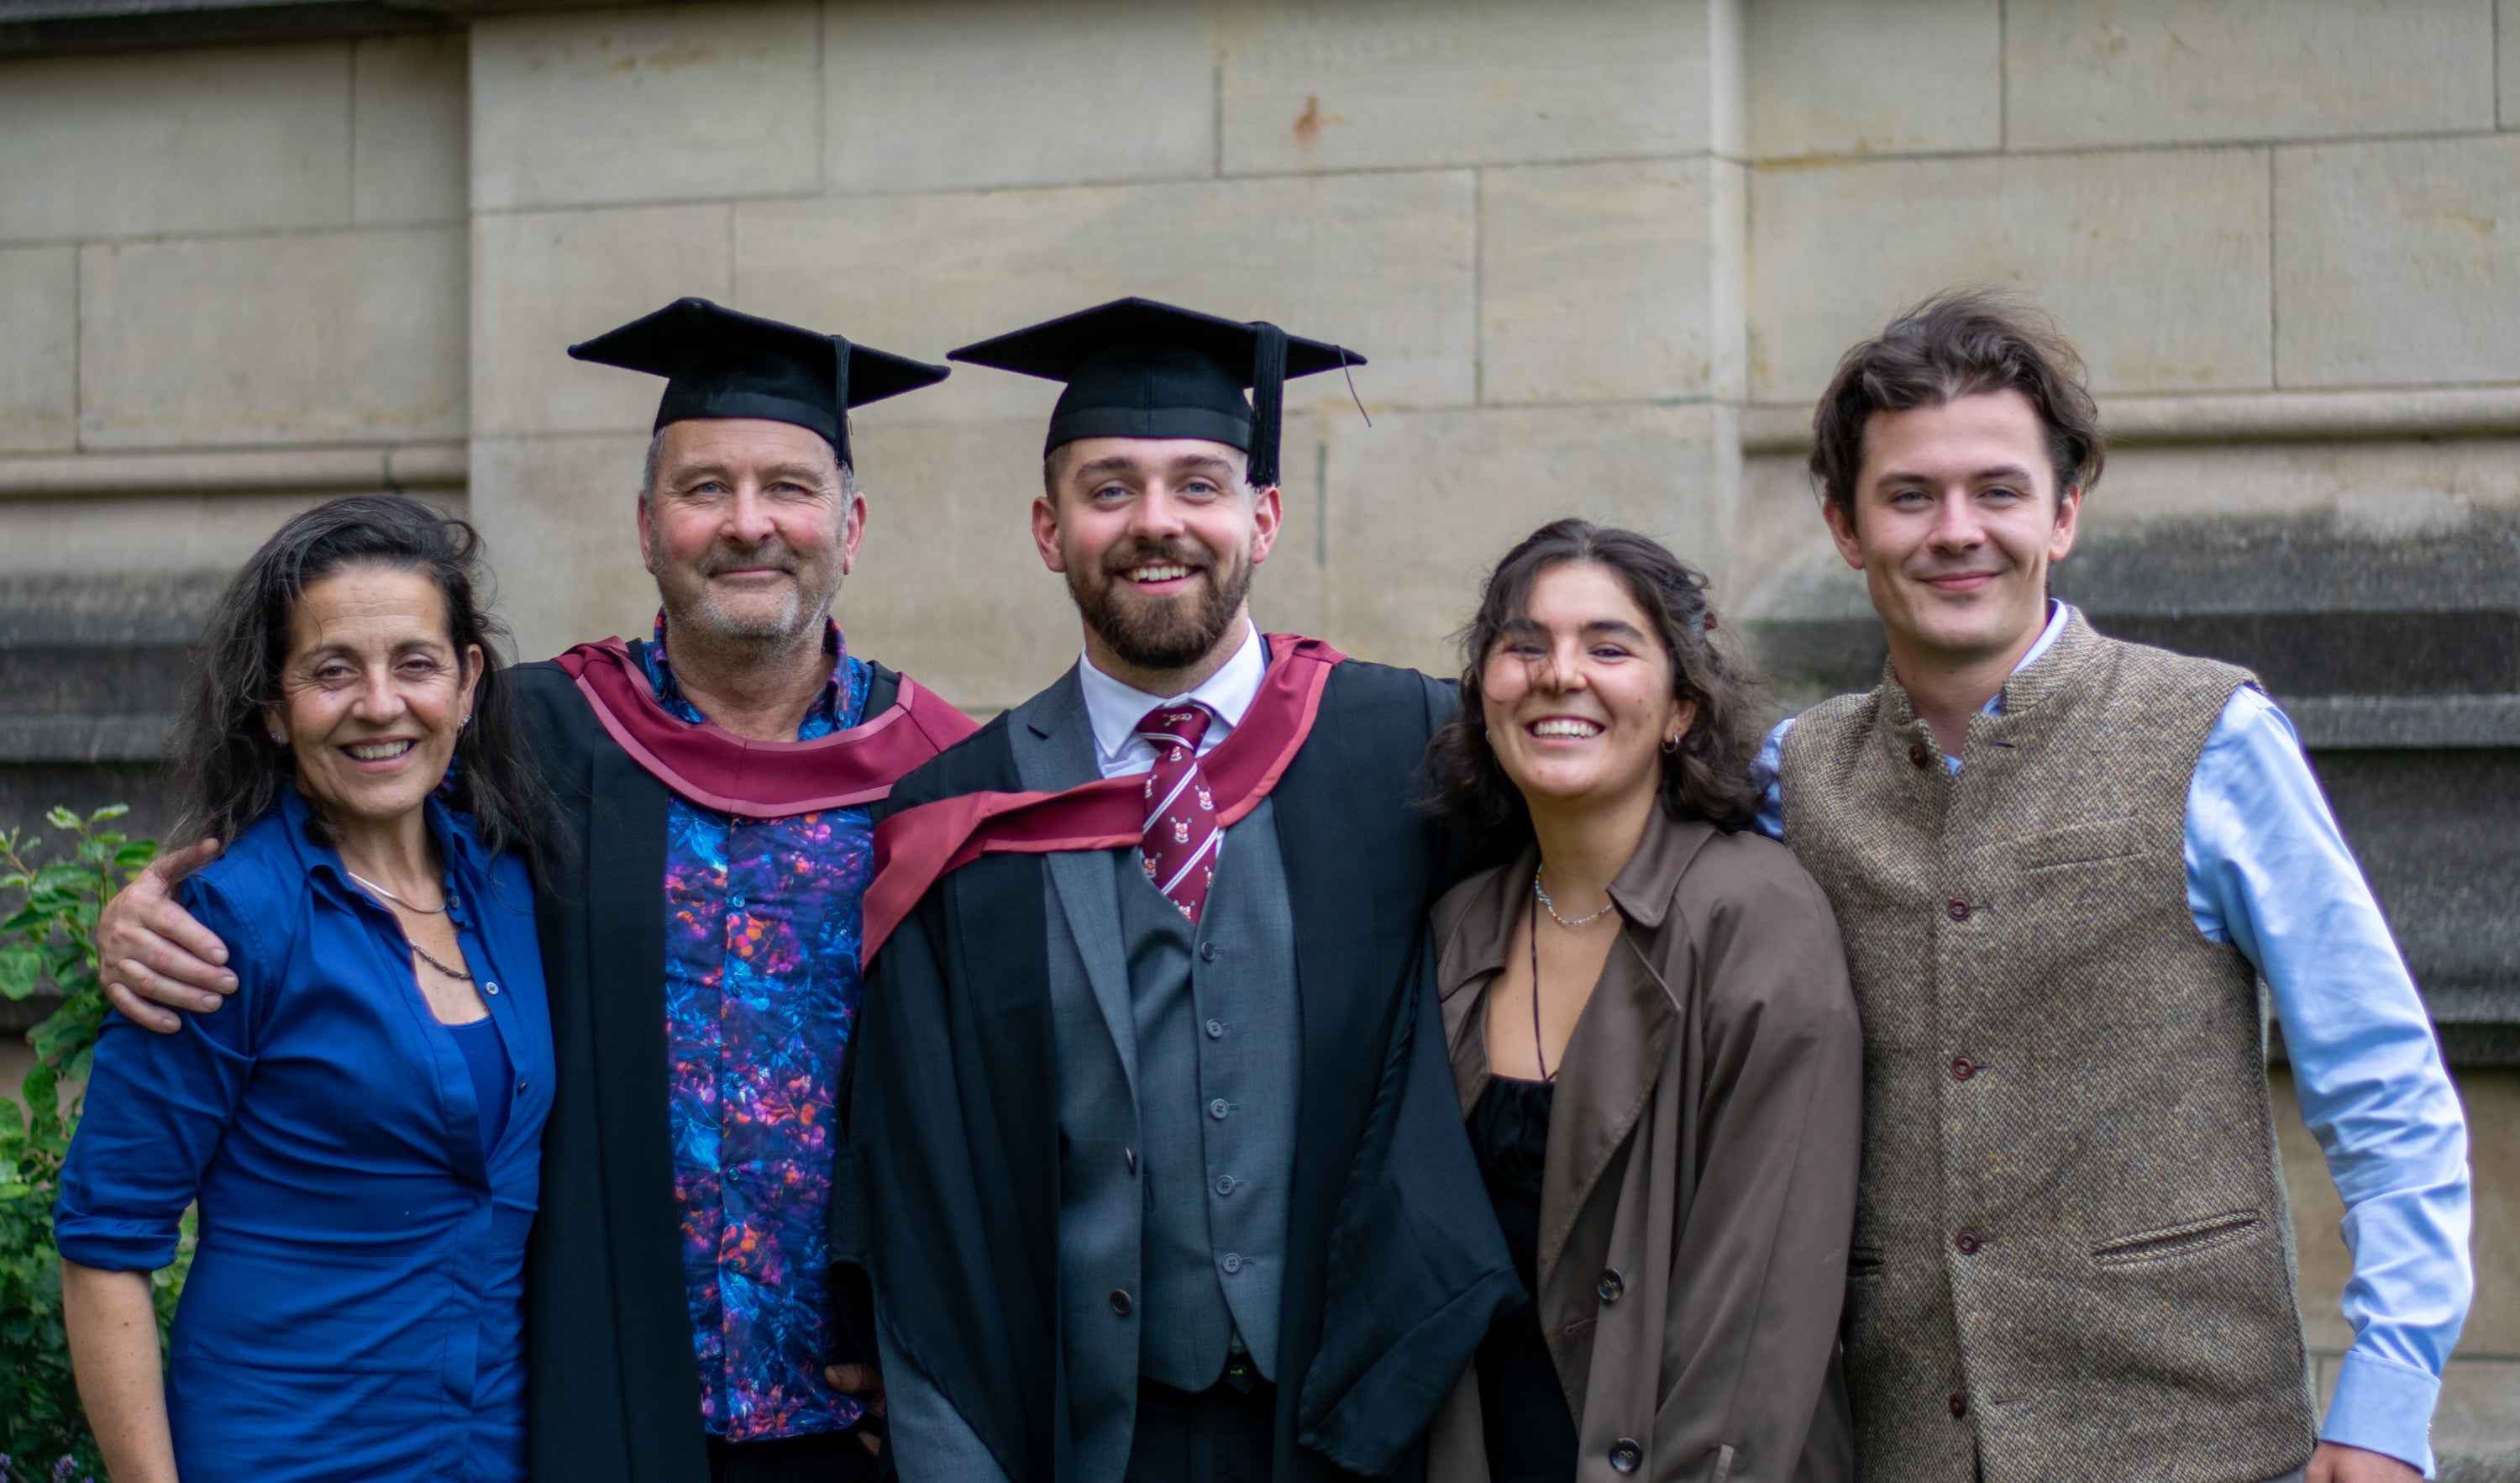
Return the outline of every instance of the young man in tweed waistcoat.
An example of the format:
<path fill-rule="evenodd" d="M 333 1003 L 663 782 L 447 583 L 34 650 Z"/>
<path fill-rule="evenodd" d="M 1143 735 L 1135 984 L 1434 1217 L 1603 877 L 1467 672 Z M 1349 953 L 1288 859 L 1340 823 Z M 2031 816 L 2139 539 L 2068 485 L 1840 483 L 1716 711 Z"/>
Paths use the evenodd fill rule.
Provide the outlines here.
<path fill-rule="evenodd" d="M 1931 300 L 1848 353 L 1818 409 L 1813 466 L 1832 538 L 1883 618 L 1891 660 L 1878 688 L 1820 704 L 1770 738 L 1768 830 L 1792 847 L 1838 911 L 1866 1030 L 1867 1138 L 1844 1335 L 1862 1478 L 1902 1482 L 2379 1483 L 2432 1472 L 2428 1420 L 2471 1294 L 2466 1130 L 2420 1000 L 2285 719 L 2245 670 L 2104 638 L 2046 590 L 2102 464 L 2101 437 L 2075 353 L 2032 313 L 1986 294 Z M 2303 1110 L 2344 1199 L 2357 1275 L 2343 1301 L 2358 1335 L 2316 1431 L 2264 1056 L 2261 977 L 2280 1021 Z"/>

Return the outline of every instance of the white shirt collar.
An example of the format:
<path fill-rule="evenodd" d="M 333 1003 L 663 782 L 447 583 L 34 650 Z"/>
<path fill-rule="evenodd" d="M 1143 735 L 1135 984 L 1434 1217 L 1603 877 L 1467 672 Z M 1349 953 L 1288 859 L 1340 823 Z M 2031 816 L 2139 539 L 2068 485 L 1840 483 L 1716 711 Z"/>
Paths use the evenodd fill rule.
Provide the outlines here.
<path fill-rule="evenodd" d="M 1106 778 L 1146 771 L 1153 765 L 1153 748 L 1137 736 L 1136 728 L 1148 711 L 1160 705 L 1195 700 L 1215 714 L 1197 749 L 1203 756 L 1238 726 L 1255 697 L 1266 672 L 1266 648 L 1255 623 L 1234 654 L 1202 684 L 1186 694 L 1165 697 L 1145 693 L 1098 670 L 1088 654 L 1080 659 L 1079 679 L 1088 717 L 1095 736 L 1098 770 Z"/>

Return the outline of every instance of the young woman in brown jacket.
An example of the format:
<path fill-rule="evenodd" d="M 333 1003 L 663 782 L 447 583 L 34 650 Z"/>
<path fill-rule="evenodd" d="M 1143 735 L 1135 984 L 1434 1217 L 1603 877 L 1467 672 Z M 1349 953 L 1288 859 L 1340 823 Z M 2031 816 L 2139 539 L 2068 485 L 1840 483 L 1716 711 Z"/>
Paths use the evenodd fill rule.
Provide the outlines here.
<path fill-rule="evenodd" d="M 1759 1483 L 1851 1478 L 1850 1422 L 1835 1355 L 1860 1153 L 1862 1040 L 1835 924 L 1825 898 L 1783 848 L 1751 831 L 1757 738 L 1744 685 L 1709 642 L 1703 578 L 1645 536 L 1561 519 L 1525 540 L 1495 569 L 1465 642 L 1462 715 L 1433 743 L 1439 808 L 1474 827 L 1517 832 L 1528 842 L 1516 863 L 1468 878 L 1442 900 L 1434 917 L 1444 1018 L 1462 1105 L 1508 1242 L 1534 1300 L 1500 1318 L 1434 1426 L 1428 1476 L 1443 1483 L 1645 1479 Z"/>

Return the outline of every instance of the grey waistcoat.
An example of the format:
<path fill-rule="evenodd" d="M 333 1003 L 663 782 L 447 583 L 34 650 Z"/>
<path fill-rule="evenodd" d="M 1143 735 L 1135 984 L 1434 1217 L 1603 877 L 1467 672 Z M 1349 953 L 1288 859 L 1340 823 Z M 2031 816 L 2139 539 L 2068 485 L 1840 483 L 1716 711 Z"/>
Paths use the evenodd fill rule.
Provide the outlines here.
<path fill-rule="evenodd" d="M 1195 1391 L 1216 1382 L 1238 1326 L 1262 1376 L 1276 1379 L 1275 1353 L 1294 1141 L 1297 1035 L 1291 917 L 1269 802 L 1229 831 L 1211 894 L 1195 926 L 1146 879 L 1134 850 L 1113 851 L 1138 1046 L 1138 1096 L 1146 1203 L 1142 1262 L 1141 1372 L 1165 1384 Z"/>
<path fill-rule="evenodd" d="M 1844 1361 L 1857 1427 L 1858 1478 L 1888 1483 L 2040 1483 L 2067 1479 L 2228 1483 L 2270 1478 L 2307 1460 L 2314 1440 L 2284 1193 L 2275 1163 L 2259 995 L 2248 962 L 2196 930 L 2185 894 L 2185 797 L 2202 746 L 2244 671 L 2099 637 L 2076 614 L 2049 652 L 2006 682 L 2001 714 L 1973 717 L 1957 778 L 1897 681 L 1815 707 L 1789 734 L 1781 760 L 1786 840 L 1836 908 L 1865 1030 L 1866 1135 L 1845 1316 Z"/>

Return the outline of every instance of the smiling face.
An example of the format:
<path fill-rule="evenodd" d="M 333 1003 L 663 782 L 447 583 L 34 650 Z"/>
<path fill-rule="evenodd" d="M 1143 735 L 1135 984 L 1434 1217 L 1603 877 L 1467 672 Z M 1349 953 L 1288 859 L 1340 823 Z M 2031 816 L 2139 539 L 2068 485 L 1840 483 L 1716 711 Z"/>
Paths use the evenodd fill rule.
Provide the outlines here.
<path fill-rule="evenodd" d="M 281 702 L 265 712 L 265 726 L 293 755 L 297 786 L 321 815 L 338 826 L 382 823 L 418 810 L 447 772 L 461 725 L 469 717 L 484 656 L 476 646 L 458 652 L 449 637 L 446 604 L 436 585 L 421 572 L 370 564 L 346 566 L 305 587 L 290 613 L 289 651 L 281 671 Z"/>
<path fill-rule="evenodd" d="M 1091 438 L 1053 450 L 1049 487 L 1033 508 L 1033 533 L 1046 565 L 1066 577 L 1100 666 L 1159 674 L 1192 669 L 1239 643 L 1252 571 L 1267 557 L 1280 523 L 1279 495 L 1274 487 L 1252 491 L 1244 481 L 1245 455 L 1224 444 L 1192 439 Z"/>
<path fill-rule="evenodd" d="M 1652 796 L 1661 784 L 1661 749 L 1666 740 L 1686 732 L 1695 708 L 1675 697 L 1673 661 L 1652 621 L 1616 573 L 1596 562 L 1570 562 L 1546 569 L 1534 580 L 1522 618 L 1506 624 L 1482 661 L 1479 682 L 1488 742 L 1504 771 L 1537 814 L 1563 807 L 1632 806 Z"/>
<path fill-rule="evenodd" d="M 1841 557 L 1863 572 L 1899 662 L 1952 670 L 2027 652 L 2046 622 L 2047 573 L 2073 546 L 2081 490 L 2058 491 L 2045 426 L 2030 399 L 2008 388 L 1903 411 L 1875 411 L 1866 425 L 1863 467 L 1853 493 L 1852 512 L 1832 502 L 1823 508 Z"/>
<path fill-rule="evenodd" d="M 647 568 L 654 575 L 670 625 L 714 640 L 772 644 L 816 633 L 853 561 L 864 527 L 864 502 L 845 489 L 833 448 L 818 434 L 788 423 L 751 419 L 692 419 L 662 428 L 655 454 L 654 485 L 640 508 L 640 543 Z"/>

